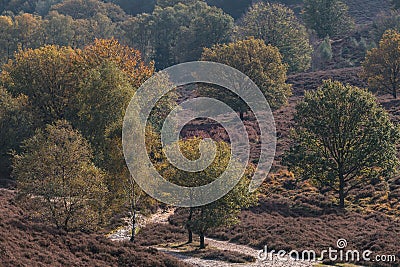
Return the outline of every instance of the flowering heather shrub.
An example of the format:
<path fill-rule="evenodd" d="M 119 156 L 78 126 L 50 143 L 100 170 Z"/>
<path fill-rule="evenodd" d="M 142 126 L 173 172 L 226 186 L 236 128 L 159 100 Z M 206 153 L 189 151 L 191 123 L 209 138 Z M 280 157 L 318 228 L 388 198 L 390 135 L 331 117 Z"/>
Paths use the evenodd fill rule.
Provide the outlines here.
<path fill-rule="evenodd" d="M 107 240 L 104 236 L 79 232 L 75 232 L 65 233 L 42 223 L 29 220 L 25 213 L 18 207 L 14 204 L 14 192 L 0 189 L 0 258 L 1 266 L 100 266 L 127 266 L 150 267 L 156 266 L 171 267 L 173 266 L 182 267 L 187 265 L 178 261 L 172 257 L 161 253 L 149 248 L 127 242 L 120 243 Z"/>

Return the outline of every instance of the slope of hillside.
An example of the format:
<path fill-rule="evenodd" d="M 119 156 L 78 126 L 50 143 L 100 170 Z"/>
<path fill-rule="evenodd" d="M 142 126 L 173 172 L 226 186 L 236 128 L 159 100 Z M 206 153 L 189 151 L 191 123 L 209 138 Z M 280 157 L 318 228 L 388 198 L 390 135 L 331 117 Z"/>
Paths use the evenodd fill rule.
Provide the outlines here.
<path fill-rule="evenodd" d="M 349 13 L 354 19 L 357 24 L 364 24 L 372 22 L 377 15 L 381 12 L 386 12 L 390 10 L 390 0 L 346 0 L 344 1 L 349 7 Z"/>
<path fill-rule="evenodd" d="M 69 233 L 63 233 L 43 223 L 30 221 L 27 217 L 28 214 L 22 211 L 14 202 L 14 192 L 8 190 L 0 189 L 0 266 L 8 267 L 23 266 L 53 266 L 134 266 L 143 267 L 162 266 L 166 267 L 181 266 L 189 266 L 178 261 L 172 257 L 148 248 L 134 245 L 129 243 L 114 243 L 101 235 L 87 234 L 79 232 Z"/>

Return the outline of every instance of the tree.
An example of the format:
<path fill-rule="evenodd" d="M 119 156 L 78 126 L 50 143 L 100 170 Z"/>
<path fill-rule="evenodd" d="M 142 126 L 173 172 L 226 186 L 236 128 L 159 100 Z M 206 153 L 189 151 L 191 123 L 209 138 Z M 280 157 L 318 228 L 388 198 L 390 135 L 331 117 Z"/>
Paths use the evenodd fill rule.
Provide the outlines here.
<path fill-rule="evenodd" d="M 146 13 L 151 13 L 153 10 L 155 6 L 156 1 L 154 0 L 112 0 L 112 2 L 119 6 L 128 14 L 135 16 L 139 14 Z"/>
<path fill-rule="evenodd" d="M 107 137 L 112 139 L 115 135 L 119 135 L 118 131 L 114 132 L 116 127 L 118 128 L 122 127 L 123 115 L 135 91 L 127 77 L 122 71 L 111 62 L 104 62 L 103 64 L 95 68 L 90 69 L 82 79 L 72 104 L 76 115 L 71 119 L 87 140 L 89 140 L 96 152 L 96 163 L 105 168 L 113 168 L 112 163 L 107 161 L 110 147 L 107 146 Z"/>
<path fill-rule="evenodd" d="M 156 0 L 156 5 L 162 8 L 171 7 L 176 5 L 179 4 L 189 5 L 195 3 L 199 1 L 197 0 Z"/>
<path fill-rule="evenodd" d="M 73 20 L 73 26 L 75 33 L 73 37 L 73 41 L 72 45 L 73 47 L 82 48 L 89 44 L 90 44 L 94 41 L 96 37 L 100 36 L 96 36 L 97 32 L 97 25 L 96 21 L 93 21 L 93 19 L 75 19 L 77 20 Z"/>
<path fill-rule="evenodd" d="M 192 242 L 192 231 L 200 235 L 200 249 L 205 249 L 205 235 L 209 229 L 224 226 L 230 226 L 235 224 L 239 221 L 238 217 L 242 208 L 246 208 L 257 203 L 257 198 L 256 193 L 250 193 L 248 189 L 249 181 L 247 173 L 229 193 L 215 202 L 199 207 L 192 207 L 187 209 L 188 213 L 188 218 L 184 225 L 188 230 L 188 243 Z M 205 185 L 212 182 L 220 176 L 226 169 L 230 160 L 230 149 L 229 144 L 222 142 L 216 142 L 216 155 L 214 160 L 205 170 L 198 172 L 185 172 L 165 163 L 161 163 L 158 167 L 162 176 L 178 185 L 190 187 Z M 190 160 L 195 160 L 200 157 L 199 150 L 200 138 L 192 138 L 194 139 L 180 140 L 178 143 L 180 150 L 185 157 Z"/>
<path fill-rule="evenodd" d="M 142 83 L 152 76 L 154 72 L 153 63 L 147 64 L 141 59 L 141 53 L 137 50 L 125 45 L 123 45 L 113 38 L 111 39 L 95 39 L 93 43 L 84 47 L 83 51 L 78 51 L 79 55 L 80 66 L 86 69 L 96 68 L 105 63 L 103 62 L 109 61 L 113 62 L 122 72 L 124 72 L 132 86 L 137 89 Z"/>
<path fill-rule="evenodd" d="M 309 28 L 314 30 L 321 39 L 327 36 L 334 37 L 339 37 L 344 35 L 350 31 L 354 28 L 354 23 L 353 19 L 349 16 L 348 11 L 348 6 L 340 0 L 304 0 L 303 18 L 306 24 Z"/>
<path fill-rule="evenodd" d="M 73 42 L 75 34 L 74 26 L 74 22 L 72 18 L 73 17 L 62 15 L 55 11 L 51 11 L 48 15 L 44 21 L 44 30 L 45 34 L 46 44 L 51 44 L 63 46 L 73 46 L 74 42 Z"/>
<path fill-rule="evenodd" d="M 201 55 L 203 47 L 210 47 L 217 43 L 223 43 L 229 40 L 231 34 L 234 26 L 233 18 L 226 14 L 219 8 L 208 6 L 205 2 L 199 1 L 181 3 L 177 0 L 178 4 L 163 7 L 157 5 L 150 17 L 142 15 L 140 19 L 132 20 L 125 25 L 124 29 L 126 33 L 126 37 L 134 47 L 138 41 L 138 47 L 147 48 L 142 53 L 147 55 L 149 51 L 153 52 L 150 58 L 155 60 L 157 69 L 163 69 L 175 64 L 187 61 L 198 60 Z M 152 49 L 147 49 L 149 43 Z M 147 38 L 144 41 L 143 35 Z"/>
<path fill-rule="evenodd" d="M 2 0 L 0 3 L 0 13 L 2 13 L 5 11 L 10 11 L 14 13 L 14 14 L 23 13 L 33 13 L 35 9 L 36 0 Z"/>
<path fill-rule="evenodd" d="M 95 152 L 94 162 L 106 172 L 106 177 L 104 181 L 111 193 L 104 198 L 105 206 L 115 209 L 121 208 L 124 204 L 124 186 L 129 176 L 122 151 L 121 136 L 122 121 L 128 104 L 138 87 L 153 74 L 154 68 L 152 64 L 145 64 L 141 59 L 140 53 L 136 50 L 124 45 L 113 39 L 107 40 L 97 40 L 93 44 L 86 46 L 83 50 L 51 45 L 42 47 L 38 49 L 28 49 L 17 53 L 16 58 L 4 66 L 1 78 L 2 84 L 15 96 L 22 94 L 27 94 L 27 102 L 34 115 L 35 127 L 43 128 L 46 124 L 50 124 L 61 119 L 67 119 L 72 123 L 73 127 L 81 132 L 85 139 L 89 141 Z M 166 99 L 165 103 L 171 104 L 175 99 Z M 156 111 L 158 116 L 167 109 Z"/>
<path fill-rule="evenodd" d="M 331 43 L 329 36 L 326 36 L 316 50 L 314 56 L 313 68 L 318 69 L 324 66 L 324 65 L 332 60 L 333 55 Z"/>
<path fill-rule="evenodd" d="M 127 173 L 126 177 L 128 178 L 124 180 L 124 195 L 128 204 L 130 213 L 131 225 L 131 233 L 130 242 L 135 242 L 135 240 L 137 229 L 137 220 L 138 214 L 145 215 L 156 204 L 156 200 L 153 199 L 143 191 L 140 187 L 136 182 L 133 176 L 134 174 L 130 174 L 126 166 L 125 160 L 123 158 L 120 163 L 122 163 Z M 160 136 L 155 132 L 151 126 L 148 126 L 146 130 L 146 146 L 148 151 L 152 151 L 152 155 L 151 159 L 159 164 L 158 160 L 162 158 L 161 153 L 162 153 L 159 142 Z"/>
<path fill-rule="evenodd" d="M 4 88 L 0 87 L 0 176 L 9 177 L 11 172 L 11 151 L 19 150 L 21 142 L 32 135 L 35 127 L 33 123 L 34 122 L 33 115 L 30 111 L 27 96 L 21 95 L 14 97 L 8 92 Z"/>
<path fill-rule="evenodd" d="M 14 95 L 24 94 L 29 97 L 29 102 L 33 110 L 36 114 L 37 120 L 41 122 L 41 126 L 51 123 L 57 120 L 66 118 L 70 101 L 76 93 L 76 76 L 74 76 L 74 58 L 76 54 L 72 48 L 66 47 L 60 47 L 52 45 L 48 45 L 35 49 L 19 50 L 15 55 L 15 59 L 4 65 L 1 80 L 4 87 Z"/>
<path fill-rule="evenodd" d="M 110 18 L 114 22 L 119 22 L 124 20 L 126 16 L 125 12 L 118 6 L 112 3 L 106 3 L 102 1 L 94 0 L 66 0 L 52 6 L 51 10 L 56 11 L 61 14 L 70 16 L 74 19 L 90 19 L 94 17 L 98 14 L 104 15 Z"/>
<path fill-rule="evenodd" d="M 216 6 L 223 9 L 226 13 L 230 15 L 235 19 L 237 19 L 241 17 L 252 3 L 254 1 L 250 0 L 206 0 L 207 3 L 211 6 Z"/>
<path fill-rule="evenodd" d="M 396 31 L 388 30 L 383 36 L 378 48 L 374 48 L 367 52 L 365 60 L 362 64 L 363 69 L 362 76 L 368 80 L 368 83 L 371 88 L 382 92 L 389 93 L 395 98 L 397 98 L 397 94 L 400 84 L 400 34 Z"/>
<path fill-rule="evenodd" d="M 261 2 L 253 5 L 246 13 L 240 21 L 238 27 L 237 38 L 244 39 L 252 36 L 258 39 L 264 40 L 266 44 L 270 44 L 278 48 L 283 57 L 283 61 L 289 65 L 289 71 L 291 72 L 306 71 L 311 66 L 311 60 L 312 48 L 309 43 L 309 37 L 304 26 L 297 20 L 292 10 L 282 5 L 266 3 Z"/>
<path fill-rule="evenodd" d="M 306 92 L 304 99 L 296 108 L 295 121 L 296 125 L 292 135 L 294 143 L 286 154 L 285 161 L 291 171 L 305 179 L 310 179 L 317 185 L 321 187 L 328 187 L 339 195 L 339 208 L 345 208 L 345 199 L 352 190 L 374 179 L 379 179 L 389 177 L 399 164 L 396 147 L 400 133 L 398 128 L 392 124 L 388 114 L 377 102 L 374 96 L 365 90 L 348 85 L 344 86 L 341 82 L 325 81 L 318 90 Z"/>
<path fill-rule="evenodd" d="M 36 6 L 35 7 L 35 11 L 34 13 L 38 14 L 43 17 L 50 13 L 49 12 L 52 6 L 57 4 L 61 2 L 63 0 L 37 0 Z"/>
<path fill-rule="evenodd" d="M 36 16 L 28 13 L 23 14 L 19 15 L 14 18 L 14 28 L 15 26 L 14 32 L 15 36 L 14 37 L 18 42 L 22 49 L 31 48 L 36 48 L 43 44 L 43 30 L 42 26 L 43 22 L 40 16 Z"/>
<path fill-rule="evenodd" d="M 270 45 L 266 45 L 263 40 L 251 38 L 250 39 L 222 45 L 216 45 L 209 49 L 205 48 L 201 60 L 218 62 L 225 64 L 237 69 L 245 74 L 256 83 L 265 96 L 272 109 L 276 109 L 287 103 L 287 98 L 291 95 L 291 86 L 286 83 L 286 78 L 287 66 L 282 63 L 282 57 L 277 48 Z M 243 113 L 247 111 L 247 108 L 238 97 L 219 88 L 215 88 L 207 91 L 213 95 L 226 101 L 231 103 L 234 107 L 238 108 L 243 119 Z"/>
<path fill-rule="evenodd" d="M 139 51 L 123 45 L 114 39 L 106 40 L 98 40 L 96 39 L 94 43 L 85 47 L 83 50 L 78 52 L 77 65 L 85 72 L 79 75 L 81 79 L 79 86 L 72 105 L 75 109 L 75 118 L 70 120 L 75 121 L 77 126 L 88 140 L 90 140 L 100 158 L 105 156 L 110 149 L 105 145 L 108 138 L 120 138 L 123 118 L 126 109 L 137 88 L 154 73 L 154 69 L 152 64 L 148 65 L 142 61 Z M 170 95 L 170 97 L 156 107 L 158 112 L 157 115 L 165 115 L 174 106 L 177 95 Z M 154 86 L 168 85 L 168 80 L 167 78 Z"/>
<path fill-rule="evenodd" d="M 96 164 L 106 171 L 108 175 L 106 181 L 110 193 L 106 203 L 114 209 L 122 208 L 127 202 L 131 208 L 133 228 L 135 224 L 135 215 L 138 209 L 144 210 L 149 200 L 133 181 L 125 163 L 122 145 L 122 125 L 126 109 L 133 96 L 140 85 L 153 74 L 154 68 L 152 64 L 147 65 L 142 61 L 140 53 L 136 50 L 121 44 L 113 39 L 108 40 L 96 40 L 93 44 L 86 46 L 83 50 L 78 52 L 77 65 L 81 71 L 79 75 L 80 79 L 77 92 L 71 105 L 74 111 L 70 119 L 74 126 L 81 131 L 83 135 L 92 145 L 96 153 L 94 159 Z M 165 118 L 175 104 L 176 94 L 169 94 L 159 102 L 154 109 L 156 118 Z M 166 77 L 152 88 L 155 92 L 158 86 L 169 86 L 169 81 Z M 148 120 L 151 125 L 160 125 L 159 121 L 152 117 Z"/>
<path fill-rule="evenodd" d="M 123 32 L 123 36 L 124 42 L 128 44 L 129 46 L 134 47 L 140 51 L 144 59 L 148 61 L 152 58 L 154 54 L 154 50 L 153 46 L 154 42 L 153 38 L 151 38 L 152 34 L 152 27 L 150 26 L 153 22 L 153 16 L 150 14 L 144 13 L 138 15 L 134 17 L 129 17 L 128 19 L 121 23 L 121 27 Z"/>
<path fill-rule="evenodd" d="M 28 202 L 34 202 L 36 208 L 42 212 L 41 216 L 48 219 L 61 229 L 68 230 L 80 228 L 94 228 L 100 221 L 100 217 L 103 197 L 107 192 L 103 183 L 103 173 L 92 162 L 92 153 L 88 142 L 75 130 L 71 127 L 67 121 L 58 121 L 46 127 L 44 131 L 38 130 L 35 135 L 24 142 L 22 153 L 14 155 L 13 164 L 13 175 L 16 179 L 18 191 L 21 197 L 26 197 Z"/>
<path fill-rule="evenodd" d="M 0 16 L 0 62 L 7 62 L 11 57 L 13 53 L 16 48 L 15 43 L 14 45 L 13 34 L 14 23 L 13 21 L 10 17 L 6 16 Z"/>

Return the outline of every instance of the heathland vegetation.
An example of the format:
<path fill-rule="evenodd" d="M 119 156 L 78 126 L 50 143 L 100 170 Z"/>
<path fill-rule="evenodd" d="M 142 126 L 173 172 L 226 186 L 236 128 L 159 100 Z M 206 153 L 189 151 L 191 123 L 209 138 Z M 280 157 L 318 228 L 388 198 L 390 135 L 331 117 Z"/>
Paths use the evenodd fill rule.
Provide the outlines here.
<path fill-rule="evenodd" d="M 249 262 L 253 257 L 207 247 L 207 236 L 260 249 L 267 245 L 274 250 L 311 249 L 319 251 L 333 245 L 340 238 L 347 239 L 352 248 L 397 256 L 398 262 L 379 263 L 380 266 L 398 266 L 400 258 L 400 181 L 399 174 L 400 103 L 397 99 L 400 83 L 400 1 L 282 0 L 265 1 L 235 0 L 5 0 L 0 2 L 0 212 L 0 265 L 9 266 L 187 266 L 178 258 L 156 250 L 185 246 L 184 255 L 230 262 Z M 274 115 L 277 129 L 277 150 L 271 171 L 259 189 L 251 194 L 247 187 L 258 163 L 261 149 L 260 128 L 253 113 L 240 97 L 218 86 L 198 84 L 177 88 L 163 97 L 152 111 L 146 130 L 146 146 L 153 165 L 166 180 L 187 187 L 200 186 L 213 182 L 227 167 L 230 160 L 230 138 L 220 123 L 200 117 L 183 127 L 177 145 L 188 160 L 200 158 L 199 144 L 203 138 L 215 140 L 216 157 L 212 164 L 202 171 L 190 173 L 177 169 L 169 163 L 162 146 L 160 130 L 167 115 L 183 100 L 200 96 L 216 98 L 231 106 L 239 115 L 245 126 L 250 144 L 250 157 L 246 171 L 240 181 L 228 194 L 214 202 L 200 207 L 177 208 L 167 222 L 143 224 L 143 218 L 168 207 L 147 195 L 136 183 L 125 162 L 121 137 L 125 110 L 138 88 L 156 72 L 176 64 L 196 60 L 219 62 L 238 69 L 254 81 L 269 103 Z M 105 236 L 122 230 L 128 233 L 124 242 L 111 242 Z M 167 87 L 169 82 L 166 75 L 155 85 Z M 371 262 L 358 262 L 364 265 L 378 266 Z"/>

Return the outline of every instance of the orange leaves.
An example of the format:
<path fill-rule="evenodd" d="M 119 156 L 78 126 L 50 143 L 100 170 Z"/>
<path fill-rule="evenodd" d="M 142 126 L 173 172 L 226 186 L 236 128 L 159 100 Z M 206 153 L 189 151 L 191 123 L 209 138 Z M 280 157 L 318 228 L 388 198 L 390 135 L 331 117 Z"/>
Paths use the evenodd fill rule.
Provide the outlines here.
<path fill-rule="evenodd" d="M 132 85 L 136 88 L 139 86 L 154 73 L 154 63 L 147 65 L 142 61 L 140 52 L 137 50 L 121 44 L 116 39 L 96 39 L 93 44 L 86 46 L 83 50 L 78 52 L 80 57 L 84 64 L 90 67 L 98 66 L 99 65 L 106 60 L 113 62 L 117 67 L 127 75 Z"/>
<path fill-rule="evenodd" d="M 121 45 L 117 40 L 111 39 L 107 40 L 97 39 L 94 43 L 87 46 L 82 50 L 64 46 L 48 45 L 35 49 L 20 49 L 15 55 L 15 59 L 10 61 L 2 67 L 2 72 L 0 76 L 0 84 L 12 93 L 19 94 L 23 93 L 28 96 L 30 101 L 40 112 L 40 117 L 47 123 L 65 117 L 72 105 L 82 83 L 92 70 L 105 64 L 112 63 L 116 69 L 129 79 L 129 83 L 133 88 L 137 88 L 148 78 L 153 74 L 154 70 L 153 64 L 147 64 L 142 61 L 140 52 L 127 46 Z"/>

